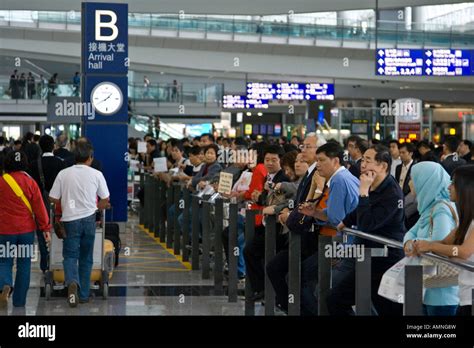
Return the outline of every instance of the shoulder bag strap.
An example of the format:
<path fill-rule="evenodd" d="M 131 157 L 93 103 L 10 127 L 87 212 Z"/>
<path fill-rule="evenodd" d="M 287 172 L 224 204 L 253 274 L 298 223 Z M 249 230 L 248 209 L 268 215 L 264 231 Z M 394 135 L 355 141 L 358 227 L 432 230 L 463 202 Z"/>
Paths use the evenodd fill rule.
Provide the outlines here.
<path fill-rule="evenodd" d="M 455 226 L 457 226 L 459 221 L 457 215 L 452 206 L 448 203 L 444 201 L 441 201 L 441 203 L 445 204 L 449 209 L 455 221 Z M 435 203 L 435 204 L 431 210 L 430 217 L 430 227 L 429 231 L 430 237 L 432 240 L 433 226 L 433 213 L 437 203 Z"/>
<path fill-rule="evenodd" d="M 41 153 L 38 159 L 38 171 L 40 179 L 40 181 L 42 186 L 42 190 L 43 192 L 46 188 L 45 184 L 45 180 L 43 168 L 42 163 L 42 156 Z"/>
<path fill-rule="evenodd" d="M 33 213 L 31 205 L 27 198 L 26 198 L 22 189 L 21 188 L 12 176 L 8 174 L 4 174 L 3 177 L 4 179 L 17 196 L 22 200 L 27 207 L 31 214 L 33 215 Z"/>

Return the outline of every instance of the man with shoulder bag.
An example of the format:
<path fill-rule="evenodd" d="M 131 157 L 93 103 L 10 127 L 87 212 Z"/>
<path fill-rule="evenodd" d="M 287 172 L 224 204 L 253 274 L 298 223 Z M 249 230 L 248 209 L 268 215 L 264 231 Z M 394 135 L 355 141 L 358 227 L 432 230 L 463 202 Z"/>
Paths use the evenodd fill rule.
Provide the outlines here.
<path fill-rule="evenodd" d="M 68 302 L 71 307 L 76 307 L 78 302 L 85 303 L 89 302 L 90 280 L 93 263 L 93 252 L 96 230 L 96 209 L 102 210 L 108 207 L 109 191 L 103 174 L 90 166 L 93 160 L 93 146 L 87 139 L 83 139 L 78 142 L 74 151 L 76 164 L 61 171 L 58 175 L 50 192 L 50 200 L 55 203 L 60 204 L 62 209 L 62 219 L 67 234 L 63 245 L 64 269 L 66 284 L 68 288 Z M 97 205 L 97 195 L 100 199 Z"/>

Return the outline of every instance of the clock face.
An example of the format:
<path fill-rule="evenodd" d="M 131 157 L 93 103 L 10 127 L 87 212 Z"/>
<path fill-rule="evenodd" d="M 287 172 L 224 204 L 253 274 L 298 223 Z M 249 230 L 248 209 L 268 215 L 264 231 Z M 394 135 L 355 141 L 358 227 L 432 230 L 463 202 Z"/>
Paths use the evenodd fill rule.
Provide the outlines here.
<path fill-rule="evenodd" d="M 122 93 L 120 89 L 116 84 L 109 82 L 102 82 L 94 87 L 91 93 L 91 101 L 94 108 L 97 112 L 103 115 L 111 115 L 117 112 L 121 108 L 123 101 L 123 97 Z"/>

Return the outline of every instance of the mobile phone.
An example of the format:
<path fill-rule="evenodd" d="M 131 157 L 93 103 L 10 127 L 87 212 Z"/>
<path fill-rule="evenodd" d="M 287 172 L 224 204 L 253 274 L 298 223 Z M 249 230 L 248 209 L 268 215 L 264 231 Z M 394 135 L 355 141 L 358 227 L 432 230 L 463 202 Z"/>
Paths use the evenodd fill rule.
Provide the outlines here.
<path fill-rule="evenodd" d="M 312 200 L 307 200 L 303 202 L 300 203 L 300 205 L 307 203 L 313 203 L 318 201 L 318 199 L 310 199 Z"/>

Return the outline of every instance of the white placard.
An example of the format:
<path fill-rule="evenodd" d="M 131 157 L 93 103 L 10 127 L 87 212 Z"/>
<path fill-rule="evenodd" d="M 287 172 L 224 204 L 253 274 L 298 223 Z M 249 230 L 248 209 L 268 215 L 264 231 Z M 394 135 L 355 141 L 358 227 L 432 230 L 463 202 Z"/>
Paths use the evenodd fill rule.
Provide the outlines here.
<path fill-rule="evenodd" d="M 160 158 L 155 158 L 153 159 L 154 165 L 154 172 L 166 172 L 168 171 L 167 166 L 167 161 L 166 157 L 158 157 Z"/>
<path fill-rule="evenodd" d="M 233 177 L 232 173 L 221 172 L 219 178 L 218 192 L 224 194 L 230 194 L 232 189 Z"/>
<path fill-rule="evenodd" d="M 139 171 L 138 164 L 139 166 L 139 161 L 135 160 L 130 160 L 130 170 L 132 170 L 133 172 L 137 172 Z"/>
<path fill-rule="evenodd" d="M 137 145 L 137 152 L 140 153 L 146 153 L 146 142 L 138 142 Z"/>
<path fill-rule="evenodd" d="M 248 171 L 244 171 L 246 172 L 243 172 L 238 180 L 235 184 L 233 188 L 233 191 L 239 192 L 248 190 L 251 182 L 252 176 L 252 172 Z"/>

